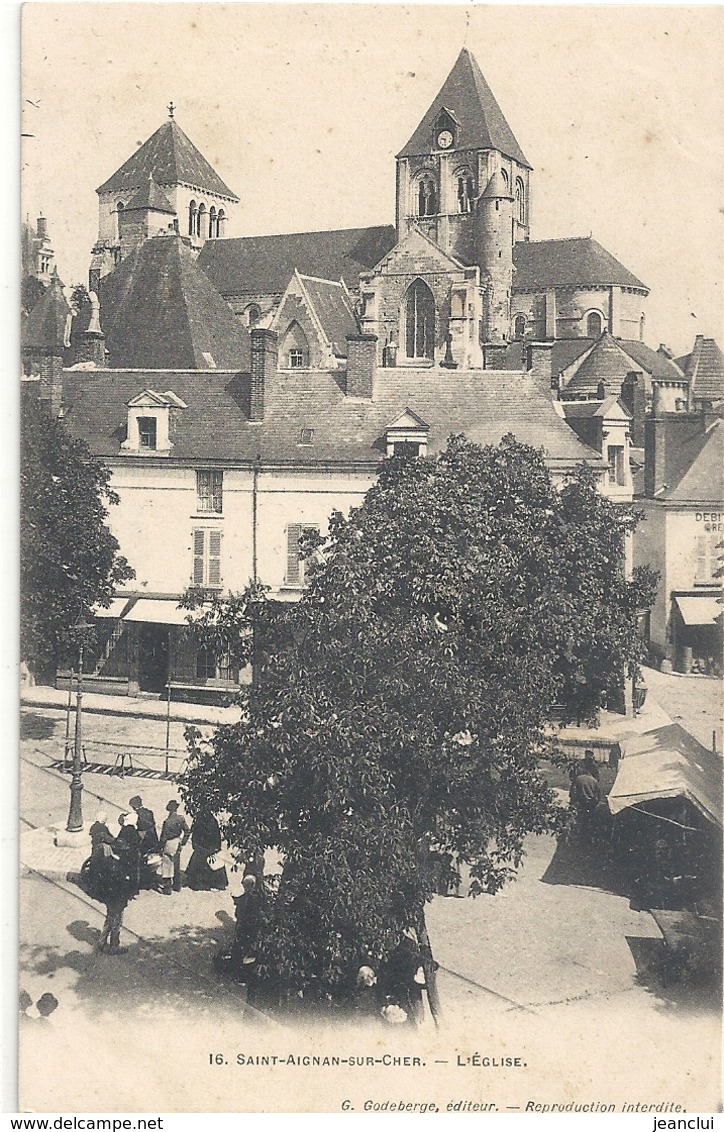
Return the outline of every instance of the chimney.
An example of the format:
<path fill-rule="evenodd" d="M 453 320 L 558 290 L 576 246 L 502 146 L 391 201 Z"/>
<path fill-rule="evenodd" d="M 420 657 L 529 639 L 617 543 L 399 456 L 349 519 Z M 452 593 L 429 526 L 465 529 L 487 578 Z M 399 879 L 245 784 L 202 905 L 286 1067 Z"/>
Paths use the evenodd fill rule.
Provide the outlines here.
<path fill-rule="evenodd" d="M 356 335 L 347 335 L 347 362 L 346 395 L 350 397 L 372 399 L 373 395 L 377 362 L 377 336 L 369 334 L 360 334 Z"/>
<path fill-rule="evenodd" d="M 630 433 L 632 445 L 636 447 L 642 447 L 644 443 L 644 425 L 646 413 L 646 400 L 643 375 L 643 371 L 629 371 L 621 386 L 621 400 L 631 415 Z"/>
<path fill-rule="evenodd" d="M 485 370 L 501 370 L 505 368 L 504 364 L 508 349 L 508 343 L 504 342 L 488 342 L 483 344 L 483 358 Z"/>
<path fill-rule="evenodd" d="M 274 332 L 264 328 L 253 327 L 251 331 L 251 387 L 249 421 L 254 422 L 260 422 L 264 420 L 265 394 L 267 383 L 276 376 L 278 360 L 277 336 Z"/>
<path fill-rule="evenodd" d="M 88 326 L 86 330 L 80 333 L 75 344 L 74 359 L 74 364 L 90 362 L 100 368 L 105 367 L 106 363 L 105 337 L 100 322 L 100 304 L 96 293 L 90 291 L 89 295 L 90 305 L 90 313 Z"/>
<path fill-rule="evenodd" d="M 45 402 L 52 417 L 56 419 L 61 416 L 62 404 L 63 370 L 63 362 L 61 357 L 48 352 L 34 354 L 33 359 L 23 359 L 23 367 L 27 374 L 39 378 L 37 389 L 38 400 Z"/>
<path fill-rule="evenodd" d="M 551 288 L 546 291 L 545 298 L 545 338 L 553 341 L 556 337 L 556 322 L 557 318 L 556 311 L 556 298 L 555 289 Z"/>
<path fill-rule="evenodd" d="M 529 374 L 548 390 L 554 387 L 553 378 L 553 341 L 531 342 L 526 346 L 526 368 Z"/>
<path fill-rule="evenodd" d="M 659 490 L 666 485 L 666 434 L 667 422 L 665 414 L 661 410 L 661 398 L 659 388 L 654 385 L 653 413 L 645 418 L 645 428 L 644 445 L 645 449 L 644 466 L 645 496 L 654 497 Z"/>
<path fill-rule="evenodd" d="M 37 234 L 38 238 L 43 239 L 47 238 L 47 222 L 46 218 L 41 215 L 37 219 Z"/>

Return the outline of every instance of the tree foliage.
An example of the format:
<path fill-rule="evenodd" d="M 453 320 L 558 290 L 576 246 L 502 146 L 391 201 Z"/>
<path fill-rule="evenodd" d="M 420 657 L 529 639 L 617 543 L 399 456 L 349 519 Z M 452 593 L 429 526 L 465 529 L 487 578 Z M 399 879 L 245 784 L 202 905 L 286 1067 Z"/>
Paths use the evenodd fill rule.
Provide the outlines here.
<path fill-rule="evenodd" d="M 434 891 L 439 854 L 453 854 L 470 866 L 474 890 L 495 892 L 516 873 L 526 835 L 554 828 L 559 813 L 538 769 L 548 724 L 556 710 L 566 718 L 589 718 L 620 684 L 624 670 L 638 665 L 635 609 L 648 599 L 649 578 L 624 579 L 622 545 L 637 521 L 630 511 L 600 497 L 591 471 L 582 467 L 560 493 L 553 487 L 541 454 L 507 436 L 498 447 L 479 447 L 458 436 L 439 457 L 388 460 L 360 509 L 332 517 L 329 536 L 306 569 L 311 582 L 298 604 L 279 611 L 263 677 L 239 724 L 219 727 L 208 745 L 194 739 L 183 791 L 190 810 L 206 805 L 226 814 L 225 834 L 246 855 L 277 845 L 286 861 L 263 945 L 262 968 L 294 986 L 322 985 L 339 995 L 360 962 L 384 959 L 404 932 L 415 933 L 423 948 L 429 991 L 435 994 L 432 958 L 428 949 L 423 908 Z M 257 602 L 246 605 L 247 633 L 261 607 Z"/>
<path fill-rule="evenodd" d="M 61 421 L 53 419 L 44 403 L 29 395 L 22 400 L 21 415 L 20 524 L 20 587 L 21 655 L 35 672 L 48 672 L 74 652 L 78 639 L 76 625 L 92 621 L 92 608 L 96 605 L 108 606 L 116 586 L 135 575 L 124 557 L 118 554 L 118 543 L 106 526 L 107 506 L 117 502 L 117 497 L 109 488 L 110 472 L 91 455 L 85 443 L 71 438 Z"/>

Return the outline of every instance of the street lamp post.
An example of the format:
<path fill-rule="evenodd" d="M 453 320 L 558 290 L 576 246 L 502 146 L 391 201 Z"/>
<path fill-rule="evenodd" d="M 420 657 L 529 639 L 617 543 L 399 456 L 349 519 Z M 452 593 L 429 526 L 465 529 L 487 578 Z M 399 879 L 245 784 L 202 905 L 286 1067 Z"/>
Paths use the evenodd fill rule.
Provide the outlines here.
<path fill-rule="evenodd" d="M 84 641 L 81 635 L 79 647 L 79 657 L 77 679 L 76 702 L 76 711 L 72 774 L 70 786 L 70 806 L 66 831 L 72 833 L 82 832 L 84 825 L 82 806 L 82 698 Z M 82 631 L 90 627 L 84 624 L 77 627 Z"/>

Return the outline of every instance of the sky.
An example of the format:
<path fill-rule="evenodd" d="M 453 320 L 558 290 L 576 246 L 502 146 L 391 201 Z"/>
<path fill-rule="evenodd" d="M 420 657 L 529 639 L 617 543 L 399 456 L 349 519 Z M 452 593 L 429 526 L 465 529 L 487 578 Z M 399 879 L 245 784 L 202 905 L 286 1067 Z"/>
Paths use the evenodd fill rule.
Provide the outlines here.
<path fill-rule="evenodd" d="M 231 236 L 394 223 L 395 161 L 465 45 L 473 52 L 534 172 L 531 191 L 532 239 L 592 234 L 651 288 L 645 339 L 654 347 L 665 341 L 678 355 L 689 351 L 696 332 L 715 336 L 723 345 L 724 209 L 724 7 L 439 5 L 141 4 L 30 4 L 23 9 L 22 129 L 22 206 L 23 215 L 46 214 L 61 276 L 67 285 L 85 280 L 97 226 L 97 189 L 165 119 L 172 99 L 180 126 L 242 200 Z"/>

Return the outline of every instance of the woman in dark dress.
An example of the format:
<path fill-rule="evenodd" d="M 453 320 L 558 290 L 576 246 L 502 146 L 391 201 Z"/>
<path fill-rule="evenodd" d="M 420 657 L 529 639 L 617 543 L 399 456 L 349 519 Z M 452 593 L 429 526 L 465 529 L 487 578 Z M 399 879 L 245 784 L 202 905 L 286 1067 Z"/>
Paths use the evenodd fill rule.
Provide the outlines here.
<path fill-rule="evenodd" d="M 226 868 L 212 869 L 208 860 L 220 851 L 222 842 L 220 830 L 217 820 L 211 811 L 206 810 L 199 813 L 193 823 L 191 834 L 191 841 L 193 851 L 186 870 L 186 882 L 188 887 L 195 890 L 225 889 L 228 884 Z"/>

